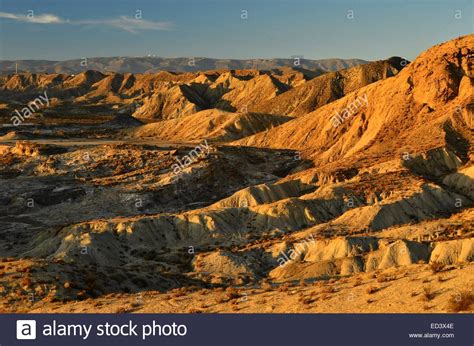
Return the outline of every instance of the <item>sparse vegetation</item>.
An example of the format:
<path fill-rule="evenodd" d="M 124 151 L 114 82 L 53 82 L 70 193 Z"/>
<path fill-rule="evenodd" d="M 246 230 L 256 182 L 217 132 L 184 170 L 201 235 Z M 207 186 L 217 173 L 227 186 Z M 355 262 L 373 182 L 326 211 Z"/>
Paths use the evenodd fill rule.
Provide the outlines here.
<path fill-rule="evenodd" d="M 227 299 L 230 300 L 239 298 L 241 296 L 239 292 L 233 287 L 228 287 L 226 290 Z"/>
<path fill-rule="evenodd" d="M 378 291 L 379 289 L 379 287 L 371 285 L 366 288 L 366 293 L 368 294 L 372 294 Z"/>
<path fill-rule="evenodd" d="M 430 268 L 433 274 L 435 274 L 441 272 L 445 267 L 445 265 L 443 263 L 434 261 L 430 263 Z"/>
<path fill-rule="evenodd" d="M 452 294 L 449 299 L 447 309 L 451 312 L 472 311 L 474 304 L 474 292 L 465 290 L 458 293 Z"/>
<path fill-rule="evenodd" d="M 336 288 L 334 286 L 330 285 L 326 285 L 322 287 L 320 291 L 322 293 L 329 294 L 334 293 L 336 292 Z"/>
<path fill-rule="evenodd" d="M 298 300 L 304 305 L 309 305 L 313 303 L 317 300 L 315 297 L 307 296 L 309 297 L 302 297 Z"/>
<path fill-rule="evenodd" d="M 423 300 L 428 301 L 433 300 L 436 295 L 431 286 L 424 286 L 423 289 L 422 296 Z"/>
<path fill-rule="evenodd" d="M 122 314 L 130 312 L 130 308 L 124 307 L 120 307 L 116 309 L 115 312 L 117 314 Z"/>
<path fill-rule="evenodd" d="M 377 276 L 377 282 L 382 283 L 394 280 L 396 279 L 396 276 L 392 275 L 382 274 Z"/>

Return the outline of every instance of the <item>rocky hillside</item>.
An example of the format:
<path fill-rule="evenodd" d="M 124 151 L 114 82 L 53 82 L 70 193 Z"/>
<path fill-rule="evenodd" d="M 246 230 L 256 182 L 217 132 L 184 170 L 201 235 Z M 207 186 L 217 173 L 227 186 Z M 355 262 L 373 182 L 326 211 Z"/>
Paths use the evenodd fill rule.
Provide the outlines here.
<path fill-rule="evenodd" d="M 276 128 L 242 140 L 238 144 L 275 148 L 289 148 L 302 151 L 319 163 L 336 162 L 340 160 L 366 164 L 368 159 L 379 161 L 394 158 L 400 158 L 405 153 L 415 156 L 442 147 L 454 153 L 463 163 L 472 155 L 472 142 L 473 90 L 473 81 L 474 73 L 471 47 L 474 42 L 473 36 L 466 36 L 432 48 L 421 55 L 393 78 L 379 81 L 358 89 L 348 95 L 325 106 Z"/>
<path fill-rule="evenodd" d="M 253 108 L 254 111 L 276 114 L 297 116 L 309 113 L 324 105 L 336 100 L 364 86 L 383 79 L 396 75 L 408 62 L 399 58 L 394 58 L 384 61 L 378 61 L 339 71 L 325 74 L 313 79 L 294 88 L 265 102 L 260 103 Z"/>

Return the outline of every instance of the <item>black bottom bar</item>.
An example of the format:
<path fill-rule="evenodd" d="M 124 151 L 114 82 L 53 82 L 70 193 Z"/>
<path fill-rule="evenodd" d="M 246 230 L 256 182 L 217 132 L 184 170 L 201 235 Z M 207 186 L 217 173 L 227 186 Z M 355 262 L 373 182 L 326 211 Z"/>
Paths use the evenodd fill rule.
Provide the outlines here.
<path fill-rule="evenodd" d="M 252 315 L 222 314 L 167 315 L 141 314 L 54 314 L 9 315 L 0 315 L 0 346 L 25 345 L 51 346 L 58 345 L 114 345 L 199 345 L 214 346 L 233 345 L 237 346 L 266 345 L 310 346 L 321 345 L 325 346 L 338 345 L 394 345 L 398 346 L 413 345 L 473 345 L 473 314 L 458 315 L 442 314 L 290 314 L 256 314 Z M 25 340 L 35 335 L 35 339 Z"/>

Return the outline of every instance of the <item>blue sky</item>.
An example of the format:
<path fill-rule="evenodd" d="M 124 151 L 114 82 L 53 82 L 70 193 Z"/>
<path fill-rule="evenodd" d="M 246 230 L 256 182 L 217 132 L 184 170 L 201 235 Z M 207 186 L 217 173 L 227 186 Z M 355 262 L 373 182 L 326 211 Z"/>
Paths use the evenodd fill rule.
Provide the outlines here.
<path fill-rule="evenodd" d="M 149 54 L 166 57 L 263 58 L 302 56 L 309 59 L 338 58 L 359 58 L 369 60 L 383 59 L 395 55 L 413 59 L 422 51 L 433 45 L 461 35 L 473 33 L 473 0 L 406 0 L 324 0 L 132 0 L 0 0 L 0 59 L 39 59 L 60 60 L 102 56 L 144 56 Z M 246 10 L 249 18 L 241 19 L 245 14 Z M 349 20 L 350 15 L 353 10 L 354 18 Z"/>

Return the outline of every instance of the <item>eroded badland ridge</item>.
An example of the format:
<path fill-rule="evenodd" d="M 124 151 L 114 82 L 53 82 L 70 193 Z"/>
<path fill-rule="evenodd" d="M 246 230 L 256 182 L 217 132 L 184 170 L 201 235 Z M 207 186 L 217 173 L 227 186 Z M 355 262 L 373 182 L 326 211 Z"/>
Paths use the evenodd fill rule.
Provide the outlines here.
<path fill-rule="evenodd" d="M 444 312 L 472 311 L 474 279 L 474 170 L 473 161 L 474 73 L 473 60 L 474 34 L 432 47 L 410 63 L 398 57 L 329 72 L 318 69 L 287 68 L 144 74 L 86 71 L 75 75 L 20 73 L 0 76 L 0 112 L 3 124 L 0 135 L 0 298 L 3 311 L 70 312 Z"/>

